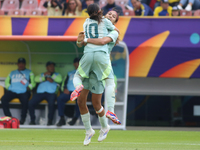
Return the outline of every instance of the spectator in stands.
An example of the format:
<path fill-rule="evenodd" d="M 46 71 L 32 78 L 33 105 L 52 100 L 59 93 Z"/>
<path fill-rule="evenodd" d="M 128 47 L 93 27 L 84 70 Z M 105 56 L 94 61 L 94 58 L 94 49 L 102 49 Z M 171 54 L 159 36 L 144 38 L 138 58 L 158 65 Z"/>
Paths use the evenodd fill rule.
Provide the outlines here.
<path fill-rule="evenodd" d="M 125 7 L 127 8 L 125 9 L 132 10 L 133 10 L 134 6 L 132 4 L 132 0 L 128 0 L 128 1 Z M 142 0 L 139 2 L 144 3 L 149 6 L 149 5 L 151 1 L 152 0 Z M 151 7 L 150 6 L 150 8 L 151 8 Z"/>
<path fill-rule="evenodd" d="M 112 10 L 114 7 L 115 11 L 117 11 L 119 14 L 119 16 L 123 16 L 123 9 L 121 8 L 122 7 L 115 4 L 115 0 L 107 0 L 107 5 L 101 8 L 103 11 L 103 15 L 104 15 L 108 14 L 106 13 Z"/>
<path fill-rule="evenodd" d="M 64 7 L 65 11 L 65 16 L 81 16 L 82 6 L 82 2 L 81 4 L 80 0 L 69 0 L 65 5 L 65 9 Z"/>
<path fill-rule="evenodd" d="M 29 102 L 29 112 L 31 120 L 30 125 L 35 125 L 35 109 L 38 104 L 43 100 L 47 100 L 48 104 L 48 111 L 49 109 L 48 116 L 48 121 L 47 125 L 52 125 L 53 118 L 55 107 L 55 102 L 57 97 L 58 87 L 58 83 L 59 85 L 62 81 L 62 78 L 60 74 L 55 72 L 55 63 L 51 61 L 46 62 L 46 66 L 47 72 L 43 73 L 41 73 L 41 75 L 36 76 L 35 79 L 36 83 L 40 83 L 39 84 L 37 88 L 37 92 L 32 98 Z"/>
<path fill-rule="evenodd" d="M 73 62 L 73 64 L 75 68 L 75 70 L 70 71 L 64 79 L 62 83 L 61 90 L 64 93 L 61 93 L 59 97 L 57 98 L 58 112 L 58 113 L 60 117 L 59 123 L 58 121 L 57 126 L 61 126 L 66 124 L 65 118 L 64 115 L 65 103 L 70 100 L 70 96 L 71 94 L 75 89 L 74 84 L 73 86 L 73 81 L 74 75 L 76 71 L 77 67 L 78 69 L 80 59 L 79 58 L 75 58 Z M 77 120 L 80 115 L 79 108 L 77 104 L 77 100 L 76 102 L 75 111 L 75 115 L 72 120 L 73 121 L 67 122 L 71 125 L 73 125 L 75 124 Z"/>
<path fill-rule="evenodd" d="M 46 15 L 51 16 L 62 16 L 63 6 L 62 6 L 60 1 L 58 0 L 47 0 L 43 5 L 46 9 L 47 7 L 47 9 L 48 14 Z"/>
<path fill-rule="evenodd" d="M 88 13 L 87 12 L 87 8 L 86 8 L 82 10 L 81 16 L 88 17 L 89 17 Z M 95 3 L 94 2 L 94 0 L 85 0 L 86 2 L 87 7 L 91 4 Z"/>
<path fill-rule="evenodd" d="M 169 0 L 169 5 L 173 7 L 173 6 L 177 6 L 178 5 L 180 0 Z M 160 1 L 162 0 L 157 0 L 155 4 L 154 5 L 154 9 L 159 6 L 160 6 Z"/>
<path fill-rule="evenodd" d="M 172 16 L 172 8 L 173 7 L 169 6 L 169 4 L 168 0 L 161 0 L 160 4 L 162 5 L 157 7 L 156 8 L 154 11 L 154 16 Z"/>
<path fill-rule="evenodd" d="M 200 9 L 200 0 L 180 0 L 180 2 L 178 6 L 179 10 L 182 10 L 184 6 L 186 8 L 184 9 L 188 11 Z"/>
<path fill-rule="evenodd" d="M 145 3 L 141 3 L 141 0 L 133 0 L 131 1 L 134 8 L 135 15 L 138 16 L 153 16 L 153 12 L 151 8 L 147 5 Z"/>
<path fill-rule="evenodd" d="M 180 16 L 180 12 L 177 6 L 174 6 L 172 9 L 172 16 Z"/>
<path fill-rule="evenodd" d="M 28 104 L 30 96 L 31 95 L 30 92 L 35 86 L 34 76 L 33 72 L 25 67 L 26 65 L 26 60 L 23 58 L 19 58 L 18 61 L 17 66 L 18 64 L 18 69 L 11 72 L 7 77 L 5 81 L 5 87 L 8 91 L 4 94 L 1 100 L 2 104 L 2 106 L 5 116 L 12 116 L 10 111 L 9 110 L 9 103 L 12 99 L 17 98 L 20 100 L 22 108 L 21 115 L 20 124 L 24 124 L 26 117 L 28 108 Z"/>
<path fill-rule="evenodd" d="M 86 8 L 87 8 L 88 5 L 86 4 L 86 0 L 81 0 L 82 6 L 82 10 Z M 95 3 L 99 4 L 99 0 L 94 0 L 94 4 Z"/>

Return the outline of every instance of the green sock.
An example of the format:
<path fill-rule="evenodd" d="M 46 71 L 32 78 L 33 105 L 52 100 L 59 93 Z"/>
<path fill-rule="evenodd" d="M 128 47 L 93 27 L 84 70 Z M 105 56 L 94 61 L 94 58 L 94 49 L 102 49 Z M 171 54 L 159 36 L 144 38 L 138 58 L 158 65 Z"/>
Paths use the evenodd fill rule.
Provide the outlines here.
<path fill-rule="evenodd" d="M 75 88 L 80 85 L 82 85 L 82 82 L 83 78 L 79 75 L 74 75 L 73 82 Z"/>
<path fill-rule="evenodd" d="M 90 115 L 89 111 L 88 113 L 87 113 L 83 115 L 81 115 L 82 121 L 86 130 L 86 131 L 91 129 Z"/>
<path fill-rule="evenodd" d="M 103 114 L 105 115 L 101 117 L 99 116 L 98 115 L 99 121 L 100 123 L 102 128 L 103 128 L 107 127 L 108 123 L 107 125 L 107 120 L 105 114 Z"/>
<path fill-rule="evenodd" d="M 115 98 L 115 84 L 113 79 L 106 79 L 106 83 L 105 94 L 105 98 L 107 102 L 107 104 L 108 110 L 114 113 Z"/>

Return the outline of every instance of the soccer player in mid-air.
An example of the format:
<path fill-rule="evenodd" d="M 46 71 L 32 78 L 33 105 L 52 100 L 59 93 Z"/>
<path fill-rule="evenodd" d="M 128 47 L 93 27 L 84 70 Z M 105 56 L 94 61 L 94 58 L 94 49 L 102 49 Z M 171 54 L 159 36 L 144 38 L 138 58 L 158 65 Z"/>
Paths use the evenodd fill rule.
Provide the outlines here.
<path fill-rule="evenodd" d="M 105 94 L 106 102 L 107 100 L 108 112 L 106 113 L 106 117 L 113 121 L 113 123 L 117 124 L 121 124 L 121 123 L 114 112 L 115 98 L 115 88 L 114 77 L 114 73 L 112 69 L 111 72 L 108 77 L 108 78 L 105 79 L 106 87 Z M 110 54 L 112 50 L 112 49 L 118 41 L 118 35 L 119 35 L 117 31 L 115 30 L 111 31 L 109 31 L 109 34 L 105 37 L 100 39 L 94 38 L 89 38 L 87 41 L 87 43 L 90 43 L 98 45 L 102 45 L 107 44 L 108 46 L 108 53 Z M 113 24 L 114 26 L 118 21 L 119 17 L 118 13 L 114 10 L 110 10 L 105 16 L 106 18 L 110 20 Z M 84 33 L 82 32 L 80 32 L 79 36 L 84 36 Z M 84 42 L 83 44 L 85 44 Z"/>
<path fill-rule="evenodd" d="M 86 136 L 84 141 L 84 145 L 88 145 L 90 143 L 91 139 L 95 132 L 91 127 L 90 119 L 90 115 L 86 104 L 87 99 L 87 95 L 89 91 L 89 90 L 93 93 L 92 97 L 92 101 L 94 108 L 96 111 L 99 117 L 99 121 L 100 121 L 102 127 L 100 133 L 98 140 L 99 141 L 101 141 L 105 139 L 110 128 L 105 119 L 105 113 L 104 109 L 101 105 L 101 97 L 104 90 L 104 86 L 103 81 L 98 79 L 98 76 L 95 71 L 92 70 L 89 75 L 89 81 L 87 81 L 87 79 L 84 80 L 84 88 L 86 88 L 81 91 L 81 95 L 78 100 L 79 108 L 81 113 L 81 117 L 84 125 L 86 129 Z M 107 42 L 112 42 L 114 43 L 112 47 L 114 46 L 116 39 L 117 41 L 118 36 L 118 32 L 110 33 L 110 35 L 109 39 L 105 38 L 103 39 Z M 114 19 L 113 20 L 114 22 L 112 23 L 116 22 L 117 19 L 118 21 L 117 13 L 114 11 L 107 13 L 111 15 L 110 20 Z M 111 85 L 111 96 L 114 92 L 114 85 L 115 87 L 114 81 L 112 78 L 111 80 L 107 80 L 107 85 Z M 113 71 L 111 74 L 112 67 L 111 67 L 109 54 L 110 52 L 110 50 L 107 54 L 108 57 L 106 57 L 109 61 L 110 68 L 109 69 L 111 69 L 110 71 L 108 70 L 110 75 L 110 77 L 111 79 L 113 75 Z M 112 103 L 109 105 L 111 110 L 114 112 L 114 108 L 115 98 L 113 101 L 113 98 L 110 102 Z M 96 59 L 100 59 L 98 57 L 102 57 L 102 55 L 99 55 Z M 92 69 L 95 69 L 93 68 L 95 63 L 95 61 L 94 64 L 92 65 Z M 98 43 L 96 44 L 102 45 L 102 43 Z M 90 40 L 91 39 L 88 39 L 88 44 Z M 86 84 L 85 83 L 89 83 L 89 86 Z M 81 36 L 79 33 L 79 37 Z M 111 50 L 113 48 L 109 49 Z M 103 53 L 102 53 L 103 55 L 105 54 Z M 119 120 L 118 123 L 120 123 Z M 105 58 L 104 61 L 106 60 Z M 113 118 L 111 115 L 110 116 Z M 115 119 L 117 118 L 116 116 Z M 95 56 L 94 59 L 95 60 Z M 96 88 L 96 92 L 95 90 Z"/>

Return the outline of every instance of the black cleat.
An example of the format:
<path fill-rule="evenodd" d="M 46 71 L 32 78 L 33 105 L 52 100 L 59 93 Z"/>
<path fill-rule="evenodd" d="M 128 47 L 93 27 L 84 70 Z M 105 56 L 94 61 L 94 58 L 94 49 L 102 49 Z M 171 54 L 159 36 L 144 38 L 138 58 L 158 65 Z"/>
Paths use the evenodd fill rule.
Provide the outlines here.
<path fill-rule="evenodd" d="M 48 120 L 47 126 L 53 125 L 52 120 Z"/>
<path fill-rule="evenodd" d="M 59 122 L 57 124 L 55 124 L 59 127 L 63 125 L 66 125 L 66 122 L 64 118 L 60 118 Z"/>
<path fill-rule="evenodd" d="M 32 121 L 28 124 L 31 125 L 35 125 L 37 124 L 33 121 Z"/>
<path fill-rule="evenodd" d="M 70 125 L 74 125 L 76 122 L 78 118 L 74 117 L 73 118 L 72 120 L 67 123 Z"/>

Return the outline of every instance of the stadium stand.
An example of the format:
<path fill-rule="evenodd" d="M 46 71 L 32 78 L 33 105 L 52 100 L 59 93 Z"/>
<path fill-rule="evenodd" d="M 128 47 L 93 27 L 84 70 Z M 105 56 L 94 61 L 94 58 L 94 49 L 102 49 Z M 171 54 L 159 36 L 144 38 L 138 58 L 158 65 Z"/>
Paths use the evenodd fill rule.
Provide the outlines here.
<path fill-rule="evenodd" d="M 180 16 L 192 16 L 192 11 L 180 10 Z"/>
<path fill-rule="evenodd" d="M 196 16 L 200 16 L 200 10 L 196 10 L 196 12 L 195 10 L 193 15 Z"/>
<path fill-rule="evenodd" d="M 12 11 L 19 10 L 19 0 L 4 0 L 1 10 L 1 13 L 0 14 L 5 15 L 12 14 L 16 14 Z"/>
<path fill-rule="evenodd" d="M 35 10 L 36 11 L 38 7 L 38 1 L 36 0 L 23 0 L 22 5 L 20 9 L 22 15 L 27 15 L 27 12 L 29 15 L 28 11 L 32 11 Z"/>
<path fill-rule="evenodd" d="M 33 10 L 28 10 L 26 11 L 26 15 L 34 16 L 37 15 L 42 15 L 42 11 L 37 9 Z"/>
<path fill-rule="evenodd" d="M 100 0 L 99 3 L 100 8 L 104 7 L 107 3 L 107 1 L 105 0 Z"/>
<path fill-rule="evenodd" d="M 125 10 L 123 11 L 124 15 L 125 16 L 135 16 L 135 12 L 132 10 Z"/>
<path fill-rule="evenodd" d="M 123 11 L 126 9 L 125 6 L 124 1 L 119 1 L 121 2 L 117 1 L 116 4 L 121 7 Z"/>
<path fill-rule="evenodd" d="M 44 14 L 46 17 L 47 13 L 47 9 L 42 5 L 44 4 L 46 0 L 41 0 L 39 4 L 38 10 L 40 10 L 43 16 Z"/>
<path fill-rule="evenodd" d="M 7 15 L 21 15 L 21 11 L 19 10 L 9 10 Z"/>

